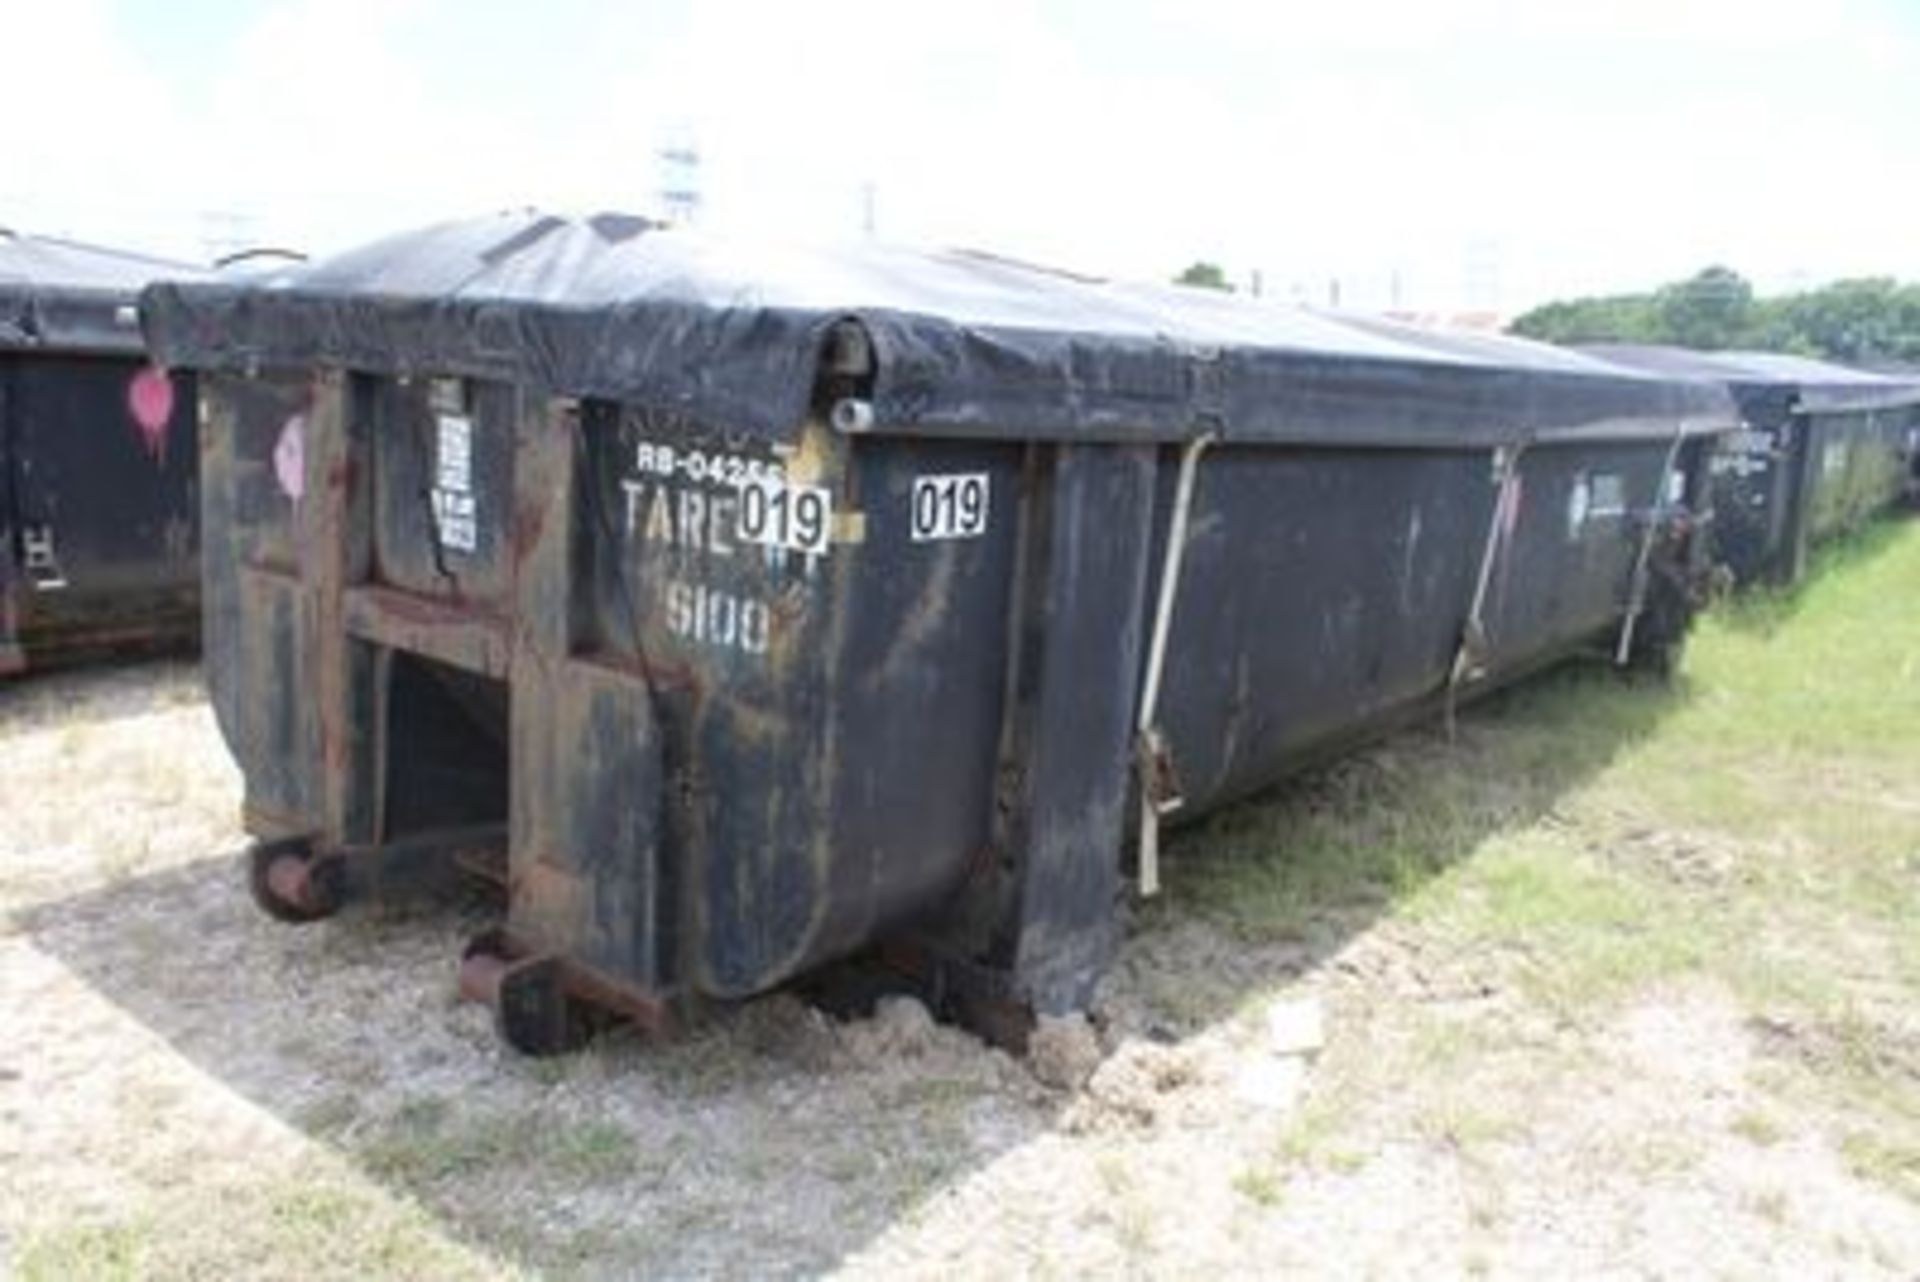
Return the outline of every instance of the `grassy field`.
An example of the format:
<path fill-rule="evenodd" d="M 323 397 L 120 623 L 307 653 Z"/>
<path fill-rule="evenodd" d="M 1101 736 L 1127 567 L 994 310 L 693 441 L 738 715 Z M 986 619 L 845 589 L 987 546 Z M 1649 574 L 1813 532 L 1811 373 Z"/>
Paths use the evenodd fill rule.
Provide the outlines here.
<path fill-rule="evenodd" d="M 1206 915 L 1249 942 L 1287 936 L 1340 903 L 1408 923 L 1450 966 L 1471 972 L 1471 989 L 1509 998 L 1499 1020 L 1397 1019 L 1380 1026 L 1394 1046 L 1358 1039 L 1334 1048 L 1315 1099 L 1272 1157 L 1276 1183 L 1293 1163 L 1339 1154 L 1349 1120 L 1395 1094 L 1462 1148 L 1524 1141 L 1555 1078 L 1579 1070 L 1592 1039 L 1552 1038 L 1552 1053 L 1516 1056 L 1506 1036 L 1525 1020 L 1602 1035 L 1623 1011 L 1661 991 L 1707 991 L 1729 1004 L 1757 1047 L 1756 1098 L 1735 1120 L 1738 1135 L 1763 1148 L 1808 1129 L 1839 1152 L 1850 1172 L 1920 1204 L 1920 698 L 1920 528 L 1886 524 L 1825 555 L 1805 589 L 1726 602 L 1697 630 L 1677 685 L 1624 684 L 1603 671 L 1569 672 L 1503 696 L 1451 751 L 1391 744 L 1276 802 L 1235 812 L 1192 839 L 1175 911 Z"/>
<path fill-rule="evenodd" d="M 1576 666 L 1504 693 L 1462 716 L 1457 739 L 1417 729 L 1176 836 L 1166 896 L 1137 910 L 1100 1010 L 1106 1060 L 1081 1090 L 1060 1093 L 955 1030 L 830 1021 L 776 997 L 669 1048 L 619 1038 L 575 1059 L 535 1064 L 500 1052 L 481 1013 L 452 1000 L 450 960 L 475 921 L 468 910 L 353 916 L 300 931 L 268 924 L 245 903 L 234 872 L 236 783 L 185 668 L 74 676 L 0 693 L 0 1004 L 11 1020 L 0 1062 L 0 1277 L 51 1278 L 648 1275 L 1058 1276 L 1136 1274 L 1915 1276 L 1920 1270 L 1920 523 L 1904 520 L 1825 554 L 1804 592 L 1729 602 L 1701 625 L 1673 686 Z M 1324 1011 L 1327 1038 L 1294 1090 L 1278 1090 L 1269 1026 L 1276 1003 Z"/>

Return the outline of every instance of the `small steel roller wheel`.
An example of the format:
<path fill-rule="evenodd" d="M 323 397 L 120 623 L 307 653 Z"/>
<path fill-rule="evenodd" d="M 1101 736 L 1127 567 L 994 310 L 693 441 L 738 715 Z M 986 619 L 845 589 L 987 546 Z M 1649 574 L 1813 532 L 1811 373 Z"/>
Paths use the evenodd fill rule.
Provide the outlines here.
<path fill-rule="evenodd" d="M 316 859 L 309 838 L 299 837 L 257 843 L 248 851 L 248 884 L 255 904 L 273 919 L 292 924 L 308 924 L 331 916 L 339 910 L 340 898 L 331 869 Z"/>
<path fill-rule="evenodd" d="M 596 1026 L 590 1011 L 567 994 L 559 959 L 545 956 L 515 957 L 501 932 L 491 930 L 474 939 L 465 950 L 460 971 L 460 989 L 463 997 L 489 1005 L 498 1037 L 516 1052 L 531 1057 L 548 1057 L 575 1052 L 589 1040 Z"/>

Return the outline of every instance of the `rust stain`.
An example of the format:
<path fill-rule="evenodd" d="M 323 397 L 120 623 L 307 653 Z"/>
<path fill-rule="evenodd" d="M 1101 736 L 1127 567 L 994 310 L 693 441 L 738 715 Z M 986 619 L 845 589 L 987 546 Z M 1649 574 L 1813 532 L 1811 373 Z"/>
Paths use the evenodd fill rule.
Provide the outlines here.
<path fill-rule="evenodd" d="M 467 598 L 450 601 L 390 587 L 355 587 L 348 589 L 356 606 L 380 618 L 400 624 L 428 627 L 476 627 L 505 634 L 509 629 L 509 618 L 495 606 Z"/>
<path fill-rule="evenodd" d="M 597 649 L 570 657 L 572 661 L 633 678 L 643 682 L 660 692 L 700 692 L 704 685 L 700 668 L 692 662 L 645 658 L 609 649 Z"/>
<path fill-rule="evenodd" d="M 545 527 L 546 515 L 544 504 L 527 504 L 515 507 L 509 533 L 511 556 L 516 566 L 525 562 L 538 547 Z"/>

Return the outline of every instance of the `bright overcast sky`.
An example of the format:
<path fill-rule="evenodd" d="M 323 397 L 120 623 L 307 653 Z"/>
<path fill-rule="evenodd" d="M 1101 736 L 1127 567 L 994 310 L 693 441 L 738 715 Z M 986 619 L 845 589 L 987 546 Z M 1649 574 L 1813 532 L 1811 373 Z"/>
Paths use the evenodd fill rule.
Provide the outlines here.
<path fill-rule="evenodd" d="M 1556 293 L 1642 287 L 1722 260 L 1774 290 L 1864 272 L 1920 277 L 1920 0 L 1554 0 L 1053 2 L 619 3 L 428 0 L 0 0 L 8 122 L 0 132 L 0 223 L 189 256 L 241 239 L 331 250 L 405 226 L 509 206 L 657 210 L 661 146 L 689 143 L 700 151 L 701 222 L 712 230 L 816 239 L 861 235 L 868 185 L 879 235 L 893 241 L 977 247 L 1107 274 L 1164 277 L 1198 257 L 1219 261 L 1240 282 L 1259 270 L 1269 293 L 1325 298 L 1335 278 L 1350 305 L 1516 309 Z"/>

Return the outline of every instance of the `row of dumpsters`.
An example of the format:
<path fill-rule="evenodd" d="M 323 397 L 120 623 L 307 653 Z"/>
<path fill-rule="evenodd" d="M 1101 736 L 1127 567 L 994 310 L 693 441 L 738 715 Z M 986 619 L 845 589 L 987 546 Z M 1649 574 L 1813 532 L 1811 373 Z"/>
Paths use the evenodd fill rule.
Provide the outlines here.
<path fill-rule="evenodd" d="M 501 924 L 471 942 L 459 978 L 522 1051 L 561 1051 L 615 1018 L 656 1027 L 853 961 L 915 987 L 944 1013 L 1017 1045 L 1036 1016 L 1084 1010 L 1115 949 L 1123 897 L 1158 886 L 1161 829 L 1261 790 L 1302 763 L 1575 654 L 1664 671 L 1715 580 L 1790 583 L 1812 544 L 1890 507 L 1912 483 L 1920 442 L 1920 381 L 1783 356 L 1635 348 L 1567 350 L 1504 338 L 1466 338 L 1192 289 L 1120 285 L 969 253 L 744 248 L 630 217 L 514 213 L 408 233 L 335 257 L 228 277 L 21 236 L 0 237 L 0 666 L 200 629 L 214 710 L 244 776 L 252 894 L 277 918 L 315 921 L 360 898 L 424 894 L 473 878 L 500 888 Z"/>

